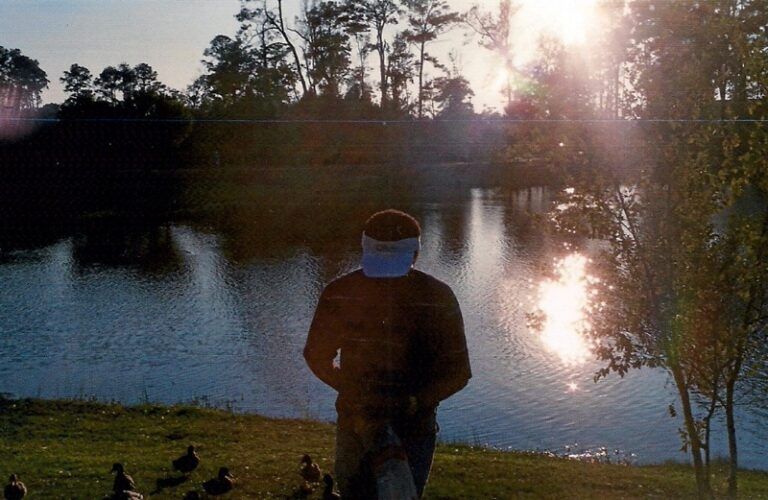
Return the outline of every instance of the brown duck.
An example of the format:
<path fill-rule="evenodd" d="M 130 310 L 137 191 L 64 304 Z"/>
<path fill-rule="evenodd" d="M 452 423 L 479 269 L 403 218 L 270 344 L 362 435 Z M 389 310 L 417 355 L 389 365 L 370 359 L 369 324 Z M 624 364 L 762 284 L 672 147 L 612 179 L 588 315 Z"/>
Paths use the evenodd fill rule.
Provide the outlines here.
<path fill-rule="evenodd" d="M 16 474 L 12 474 L 9 479 L 9 483 L 5 486 L 4 491 L 4 498 L 7 500 L 21 500 L 27 493 L 27 489 L 23 482 L 21 482 Z"/>
<path fill-rule="evenodd" d="M 137 493 L 135 483 L 132 477 L 125 473 L 123 465 L 120 463 L 114 463 L 111 471 L 116 473 L 115 479 L 113 485 L 113 491 L 114 493 L 113 498 L 119 498 L 136 499 L 143 498 L 141 494 Z"/>
<path fill-rule="evenodd" d="M 174 471 L 178 471 L 184 474 L 189 474 L 197 468 L 200 462 L 200 458 L 197 454 L 193 445 L 190 445 L 187 449 L 187 453 L 172 461 Z"/>
<path fill-rule="evenodd" d="M 302 458 L 301 462 L 301 466 L 300 473 L 304 480 L 310 483 L 319 483 L 322 477 L 322 473 L 320 468 L 317 463 L 313 462 L 311 457 L 306 453 Z"/>
<path fill-rule="evenodd" d="M 204 490 L 210 495 L 221 495 L 232 490 L 235 481 L 233 476 L 231 476 L 227 467 L 221 467 L 216 478 L 211 479 L 203 483 Z"/>

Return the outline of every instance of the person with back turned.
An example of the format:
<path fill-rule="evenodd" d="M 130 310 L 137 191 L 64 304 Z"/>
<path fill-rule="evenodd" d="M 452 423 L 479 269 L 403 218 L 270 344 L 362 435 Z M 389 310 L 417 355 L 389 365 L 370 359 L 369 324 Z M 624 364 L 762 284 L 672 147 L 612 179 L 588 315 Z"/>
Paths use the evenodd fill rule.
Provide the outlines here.
<path fill-rule="evenodd" d="M 343 498 L 377 498 L 371 462 L 370 432 L 389 425 L 397 435 L 405 452 L 418 496 L 423 493 L 432 463 L 437 431 L 436 410 L 439 403 L 464 387 L 471 377 L 471 373 L 461 312 L 457 301 L 449 286 L 429 275 L 413 268 L 419 254 L 421 229 L 417 221 L 408 214 L 395 210 L 385 210 L 370 217 L 365 225 L 362 237 L 362 268 L 333 281 L 322 292 L 308 335 L 304 355 L 309 367 L 316 376 L 337 391 L 336 479 Z"/>

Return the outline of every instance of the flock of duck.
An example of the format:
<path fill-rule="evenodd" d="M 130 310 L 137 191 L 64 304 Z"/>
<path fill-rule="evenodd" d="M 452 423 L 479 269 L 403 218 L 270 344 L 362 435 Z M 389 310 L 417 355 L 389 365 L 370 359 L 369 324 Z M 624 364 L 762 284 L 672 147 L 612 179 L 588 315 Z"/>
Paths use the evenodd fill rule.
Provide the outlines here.
<path fill-rule="evenodd" d="M 328 474 L 323 475 L 320 468 L 309 455 L 304 455 L 301 460 L 300 471 L 303 482 L 293 497 L 307 497 L 317 488 L 322 480 L 324 487 L 322 500 L 333 500 L 340 499 L 339 494 L 334 492 L 334 479 Z M 200 458 L 196 451 L 194 446 L 190 445 L 186 453 L 172 461 L 173 470 L 181 473 L 181 476 L 158 479 L 153 494 L 159 493 L 164 488 L 177 486 L 187 481 L 190 475 L 200 465 Z M 137 491 L 135 483 L 132 477 L 126 473 L 122 463 L 114 463 L 111 470 L 115 475 L 112 494 L 105 496 L 105 500 L 141 500 L 145 497 Z M 203 495 L 214 496 L 226 494 L 234 488 L 235 480 L 227 467 L 220 467 L 217 476 L 202 483 Z M 4 499 L 9 500 L 21 500 L 27 495 L 28 489 L 16 474 L 12 474 L 4 490 Z M 190 490 L 184 495 L 183 500 L 194 500 L 203 498 L 198 490 Z"/>

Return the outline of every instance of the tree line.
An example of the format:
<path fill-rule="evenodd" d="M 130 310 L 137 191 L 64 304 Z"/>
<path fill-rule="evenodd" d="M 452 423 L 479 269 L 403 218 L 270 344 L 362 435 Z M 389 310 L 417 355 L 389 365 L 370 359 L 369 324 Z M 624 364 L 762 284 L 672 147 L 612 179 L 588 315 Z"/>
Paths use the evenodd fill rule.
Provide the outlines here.
<path fill-rule="evenodd" d="M 40 215 L 42 208 L 31 202 L 45 192 L 47 205 L 60 207 L 54 213 L 75 215 L 95 211 L 136 211 L 135 200 L 147 200 L 147 212 L 156 212 L 171 190 L 178 193 L 189 185 L 189 176 L 182 181 L 158 180 L 157 170 L 173 171 L 182 168 L 243 168 L 255 182 L 269 169 L 295 166 L 304 169 L 314 166 L 362 164 L 410 165 L 419 163 L 492 161 L 503 140 L 503 129 L 496 124 L 460 122 L 477 117 L 470 102 L 473 93 L 456 59 L 447 66 L 429 52 L 432 41 L 461 24 L 462 16 L 441 0 L 356 0 L 308 2 L 294 21 L 285 20 L 281 3 L 244 0 L 235 16 L 240 26 L 233 35 L 216 35 L 202 54 L 203 74 L 182 91 L 167 87 L 149 64 L 116 64 L 96 71 L 75 62 L 59 78 L 67 97 L 62 103 L 39 106 L 42 93 L 51 81 L 38 62 L 15 49 L 0 49 L 0 99 L 3 103 L 0 151 L 7 203 L 14 213 Z M 138 191 L 154 192 L 140 185 L 167 185 L 158 197 L 121 193 L 125 176 L 130 176 Z M 54 185 L 73 178 L 90 180 L 60 189 L 56 197 Z M 30 117 L 59 120 L 41 126 Z M 421 127 L 397 121 L 414 122 L 424 119 Z M 440 119 L 455 119 L 455 123 L 442 123 Z"/>

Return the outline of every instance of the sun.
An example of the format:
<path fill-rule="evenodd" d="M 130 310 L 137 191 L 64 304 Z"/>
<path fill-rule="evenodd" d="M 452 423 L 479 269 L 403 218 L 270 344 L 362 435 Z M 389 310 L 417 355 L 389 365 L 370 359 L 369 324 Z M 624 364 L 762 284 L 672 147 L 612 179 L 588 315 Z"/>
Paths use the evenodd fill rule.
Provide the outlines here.
<path fill-rule="evenodd" d="M 586 41 L 589 33 L 595 26 L 597 18 L 596 0 L 522 0 L 519 14 L 522 22 L 527 24 L 541 35 L 553 36 L 567 45 L 580 44 Z"/>
<path fill-rule="evenodd" d="M 517 72 L 540 57 L 542 38 L 551 38 L 576 51 L 589 51 L 592 39 L 603 27 L 605 16 L 605 7 L 599 0 L 511 0 L 518 8 L 510 17 L 509 40 L 512 54 L 482 54 L 478 57 L 468 58 L 467 73 L 474 73 L 483 78 L 482 92 L 478 92 L 474 103 L 499 108 L 498 93 L 506 94 L 508 81 L 512 92 L 520 91 L 519 86 L 524 83 L 513 80 L 518 76 Z M 492 16 L 498 16 L 500 0 L 454 0 L 457 7 L 467 9 L 474 5 L 478 5 L 482 11 Z"/>

